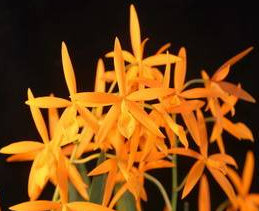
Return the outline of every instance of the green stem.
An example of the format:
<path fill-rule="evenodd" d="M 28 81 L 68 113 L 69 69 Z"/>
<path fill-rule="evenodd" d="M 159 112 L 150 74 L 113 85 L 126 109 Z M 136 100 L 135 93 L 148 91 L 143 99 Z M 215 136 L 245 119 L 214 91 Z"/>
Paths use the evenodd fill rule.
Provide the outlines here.
<path fill-rule="evenodd" d="M 168 209 L 168 211 L 172 211 L 170 200 L 166 192 L 166 191 L 161 183 L 154 177 L 146 173 L 144 173 L 144 177 L 156 185 L 160 191 L 162 196 L 163 196 L 163 198 Z"/>
<path fill-rule="evenodd" d="M 176 190 L 178 185 L 177 172 L 177 155 L 175 154 L 173 155 L 172 156 L 172 162 L 175 166 L 172 169 L 172 190 L 175 190 Z M 172 206 L 172 211 L 177 211 L 177 206 L 178 192 L 174 192 L 172 191 L 172 196 L 171 200 Z M 175 143 L 175 147 L 179 146 L 178 145 L 178 139 L 176 139 Z M 174 122 L 176 122 L 176 115 L 173 116 Z"/>
<path fill-rule="evenodd" d="M 73 163 L 77 164 L 86 163 L 91 161 L 100 157 L 101 153 L 96 153 L 94 154 L 93 154 L 87 157 L 81 159 L 73 160 Z M 106 155 L 105 153 L 106 157 L 110 158 L 114 158 L 115 156 L 111 154 L 106 153 Z"/>
<path fill-rule="evenodd" d="M 220 204 L 216 210 L 217 211 L 222 211 L 226 209 L 230 204 L 229 200 L 226 200 Z"/>
<path fill-rule="evenodd" d="M 52 201 L 58 201 L 59 195 L 59 191 L 57 187 L 56 186 L 52 199 Z"/>
<path fill-rule="evenodd" d="M 140 105 L 144 106 L 143 107 L 148 109 L 153 110 L 153 106 L 146 103 L 144 103 Z"/>
<path fill-rule="evenodd" d="M 197 79 L 193 79 L 185 83 L 185 84 L 182 90 L 186 89 L 187 87 L 193 84 L 199 83 L 203 83 L 202 84 L 206 81 L 204 79 L 198 78 Z"/>
<path fill-rule="evenodd" d="M 177 189 L 173 189 L 173 192 L 179 192 L 184 186 L 186 182 L 187 178 L 188 175 L 186 175 L 184 179 L 182 181 L 180 185 L 175 188 Z"/>
<path fill-rule="evenodd" d="M 176 166 L 172 168 L 172 189 L 175 190 L 176 190 L 178 185 L 177 182 L 177 156 L 176 154 L 172 156 L 172 161 L 175 165 Z M 177 206 L 178 192 L 173 192 L 172 195 L 172 211 L 177 211 Z M 176 146 L 177 148 L 177 145 Z"/>
<path fill-rule="evenodd" d="M 114 89 L 117 81 L 115 79 L 110 86 L 108 92 L 109 93 L 111 93 Z"/>

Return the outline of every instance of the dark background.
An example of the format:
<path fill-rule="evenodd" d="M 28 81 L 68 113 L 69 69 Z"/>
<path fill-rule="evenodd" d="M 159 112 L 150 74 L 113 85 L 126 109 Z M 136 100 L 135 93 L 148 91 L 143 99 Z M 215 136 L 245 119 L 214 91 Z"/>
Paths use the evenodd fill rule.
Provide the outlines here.
<path fill-rule="evenodd" d="M 250 0 L 242 1 L 205 1 L 191 0 L 127 1 L 118 0 L 102 1 L 79 0 L 75 1 L 55 0 L 6 1 L 0 0 L 0 91 L 1 107 L 0 148 L 14 141 L 30 139 L 35 140 L 39 139 L 28 108 L 24 103 L 28 87 L 32 88 L 35 96 L 43 96 L 53 92 L 60 97 L 66 97 L 68 93 L 65 83 L 62 70 L 60 51 L 62 39 L 66 42 L 72 59 L 76 73 L 79 91 L 92 90 L 97 59 L 113 48 L 113 43 L 116 35 L 120 38 L 123 48 L 130 50 L 129 29 L 129 3 L 134 3 L 138 12 L 143 40 L 146 36 L 150 38 L 147 44 L 147 54 L 151 54 L 167 41 L 172 43 L 171 52 L 176 53 L 181 46 L 186 46 L 188 54 L 188 70 L 187 79 L 198 77 L 201 69 L 207 70 L 210 74 L 226 60 L 250 46 L 255 46 L 254 51 L 233 67 L 228 79 L 234 82 L 238 82 L 258 100 L 259 96 L 259 90 L 258 73 L 259 69 L 258 22 L 259 18 L 258 11 L 255 1 Z M 3 209 L 7 210 L 8 206 L 27 200 L 27 181 L 30 163 L 7 163 L 3 160 L 7 157 L 0 154 L 0 198 Z M 239 102 L 237 106 L 237 113 L 233 120 L 245 122 L 252 129 L 255 139 L 255 144 L 237 141 L 232 136 L 225 136 L 228 154 L 234 155 L 242 169 L 246 151 L 250 149 L 255 151 L 257 162 L 259 157 L 258 132 L 259 118 L 259 105 Z M 146 210 L 162 210 L 163 203 L 158 191 L 154 186 L 147 184 L 149 196 L 149 205 L 145 204 Z M 225 197 L 219 187 L 212 180 L 211 185 L 213 210 Z M 184 200 L 189 202 L 190 210 L 196 210 L 196 199 L 198 187 Z M 193 162 L 181 158 L 180 173 L 181 180 Z M 170 172 L 165 170 L 162 176 L 154 172 L 165 185 L 170 192 Z M 255 168 L 256 172 L 252 191 L 259 191 L 258 175 L 258 161 Z M 49 192 L 43 192 L 43 198 L 50 198 Z M 180 202 L 179 211 L 184 203 Z"/>

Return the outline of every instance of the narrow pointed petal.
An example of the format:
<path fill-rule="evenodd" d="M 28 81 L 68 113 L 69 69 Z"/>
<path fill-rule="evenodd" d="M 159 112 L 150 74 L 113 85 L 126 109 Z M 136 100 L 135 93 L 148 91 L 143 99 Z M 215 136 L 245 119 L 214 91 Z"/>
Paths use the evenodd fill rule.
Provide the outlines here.
<path fill-rule="evenodd" d="M 236 202 L 236 196 L 233 188 L 229 181 L 227 179 L 221 171 L 208 167 L 208 169 L 216 181 L 220 186 L 222 189 L 226 194 L 231 202 L 231 203 L 235 204 Z"/>
<path fill-rule="evenodd" d="M 253 177 L 254 169 L 254 165 L 255 161 L 254 160 L 254 156 L 252 151 L 248 151 L 246 157 L 246 159 L 243 171 L 242 177 L 243 189 L 244 193 L 248 193 L 249 192 Z"/>
<path fill-rule="evenodd" d="M 54 209 L 55 210 L 60 208 L 62 206 L 59 203 L 50 201 L 43 200 L 39 200 L 37 201 L 33 201 L 21 203 L 13 206 L 9 208 L 10 210 L 17 211 L 45 211 Z"/>
<path fill-rule="evenodd" d="M 151 169 L 167 168 L 171 168 L 175 166 L 171 161 L 163 160 L 158 160 L 149 162 L 147 164 L 146 163 L 143 169 L 144 171 L 153 170 Z"/>
<path fill-rule="evenodd" d="M 131 43 L 133 51 L 134 54 L 138 61 L 142 60 L 141 59 L 141 36 L 139 22 L 136 10 L 133 4 L 131 4 L 130 7 L 130 33 Z"/>
<path fill-rule="evenodd" d="M 168 150 L 168 153 L 174 154 L 181 155 L 193 158 L 198 159 L 198 160 L 204 158 L 201 155 L 193 150 L 184 148 L 177 147 L 179 148 L 172 148 Z"/>
<path fill-rule="evenodd" d="M 225 154 L 219 153 L 215 153 L 217 154 L 213 154 L 209 156 L 209 158 L 214 160 L 217 161 L 231 165 L 235 167 L 236 168 L 238 168 L 238 166 L 235 160 L 232 156 Z"/>
<path fill-rule="evenodd" d="M 223 117 L 222 121 L 222 125 L 225 130 L 234 136 L 239 139 L 247 139 L 253 141 L 254 141 L 253 135 L 249 128 L 243 123 L 239 122 L 237 123 L 233 123 L 229 120 L 227 118 Z"/>
<path fill-rule="evenodd" d="M 97 65 L 95 80 L 95 86 L 94 91 L 97 92 L 105 92 L 105 81 L 103 80 L 103 76 L 105 72 L 105 68 L 104 63 L 102 59 L 99 59 Z"/>
<path fill-rule="evenodd" d="M 200 181 L 199 196 L 198 204 L 199 206 L 199 211 L 209 211 L 211 210 L 210 199 L 210 195 L 209 184 L 206 176 L 204 175 L 203 175 Z"/>
<path fill-rule="evenodd" d="M 171 43 L 167 43 L 165 44 L 161 47 L 159 48 L 155 54 L 160 54 L 166 51 L 166 49 L 167 51 L 169 47 L 170 49 Z"/>
<path fill-rule="evenodd" d="M 17 162 L 26 161 L 30 161 L 34 160 L 37 155 L 41 150 L 41 149 L 39 150 L 26 153 L 21 153 L 10 156 L 6 159 L 8 163 L 9 162 Z"/>
<path fill-rule="evenodd" d="M 236 171 L 235 171 L 232 169 L 228 167 L 227 170 L 227 175 L 232 183 L 235 187 L 235 188 L 240 195 L 240 193 L 243 194 L 243 189 L 242 182 L 239 176 Z"/>
<path fill-rule="evenodd" d="M 99 129 L 97 134 L 96 134 L 95 138 L 99 144 L 100 143 L 103 142 L 106 137 L 108 134 L 108 133 L 114 125 L 116 122 L 120 113 L 120 104 L 114 104 L 110 109 L 106 115 Z"/>
<path fill-rule="evenodd" d="M 144 51 L 145 47 L 146 44 L 149 39 L 150 38 L 146 38 L 142 41 L 141 46 L 141 58 L 143 58 Z"/>
<path fill-rule="evenodd" d="M 134 92 L 130 94 L 125 98 L 128 100 L 137 101 L 148 100 L 152 100 L 157 99 L 161 97 L 164 97 L 173 93 L 174 93 L 174 90 L 169 88 L 145 88 L 147 89 L 142 89 Z"/>
<path fill-rule="evenodd" d="M 195 116 L 193 112 L 190 113 L 186 113 L 188 114 L 182 113 L 182 117 L 192 137 L 197 145 L 200 146 L 201 142 L 200 144 L 200 137 L 199 133 L 198 124 Z"/>
<path fill-rule="evenodd" d="M 67 207 L 73 211 L 98 211 L 96 210 L 101 211 L 115 211 L 112 209 L 108 208 L 101 205 L 89 202 L 71 202 L 67 204 Z"/>
<path fill-rule="evenodd" d="M 136 154 L 138 149 L 140 134 L 140 127 L 138 123 L 136 126 L 136 128 L 132 136 L 129 141 L 130 141 L 130 148 L 128 162 L 127 170 L 130 170 L 134 163 Z"/>
<path fill-rule="evenodd" d="M 75 166 L 71 164 L 67 164 L 69 165 L 68 168 L 68 176 L 72 184 L 74 185 L 76 189 L 85 200 L 88 200 L 89 198 L 86 188 L 87 188 L 87 186 L 84 182 L 80 174 Z"/>
<path fill-rule="evenodd" d="M 106 207 L 107 207 L 112 195 L 114 188 L 114 187 L 116 183 L 116 178 L 117 170 L 115 162 L 114 165 L 111 170 L 108 174 L 106 181 L 105 188 L 103 196 L 103 200 L 102 205 Z"/>
<path fill-rule="evenodd" d="M 220 92 L 204 88 L 194 88 L 192 89 L 191 89 L 184 91 L 180 94 L 181 97 L 190 99 L 199 98 L 216 97 L 220 97 L 222 96 L 222 92 Z"/>
<path fill-rule="evenodd" d="M 200 178 L 204 170 L 204 168 L 205 166 L 203 161 L 199 160 L 192 166 L 192 167 L 189 172 L 187 178 L 183 191 L 181 199 L 182 199 L 187 196 L 196 184 Z"/>
<path fill-rule="evenodd" d="M 121 101 L 121 98 L 113 94 L 97 92 L 81 92 L 83 93 L 78 93 L 73 96 L 72 98 L 80 102 L 81 105 L 87 107 L 93 107 L 106 106 L 111 105 L 117 103 Z"/>
<path fill-rule="evenodd" d="M 187 66 L 186 49 L 183 47 L 181 47 L 180 51 L 179 49 L 178 57 L 182 58 L 181 59 L 181 61 L 176 62 L 175 66 L 174 79 L 174 87 L 178 92 L 182 90 L 184 84 L 186 73 Z"/>
<path fill-rule="evenodd" d="M 224 80 L 227 76 L 230 70 L 230 65 L 228 65 L 223 68 L 217 70 L 213 75 L 211 79 L 212 80 L 217 82 L 220 81 Z"/>
<path fill-rule="evenodd" d="M 225 81 L 220 81 L 222 82 L 218 82 L 219 86 L 226 92 L 239 98 L 240 99 L 253 103 L 257 102 L 256 101 L 249 93 L 244 90 L 239 86 L 233 84 Z"/>
<path fill-rule="evenodd" d="M 72 95 L 76 93 L 77 92 L 76 87 L 76 81 L 74 72 L 73 68 L 69 55 L 67 48 L 64 42 L 62 42 L 62 62 L 64 74 L 66 82 L 70 95 Z"/>
<path fill-rule="evenodd" d="M 91 143 L 90 142 L 92 139 L 94 135 L 94 133 L 92 129 L 91 128 L 87 128 L 85 127 L 80 135 L 78 142 L 79 142 L 78 148 L 76 153 L 76 157 L 77 159 L 80 158 L 83 153 L 84 153 L 85 149 L 89 147 Z"/>
<path fill-rule="evenodd" d="M 169 54 L 167 50 L 167 60 L 166 67 L 163 79 L 163 88 L 169 88 L 170 86 L 171 70 L 171 65 L 169 59 Z"/>
<path fill-rule="evenodd" d="M 199 109 L 204 106 L 205 103 L 203 101 L 199 100 L 190 100 L 186 101 L 182 101 L 180 104 L 181 105 L 171 106 L 167 109 L 169 111 L 167 112 L 174 113 L 189 113 L 195 110 Z"/>
<path fill-rule="evenodd" d="M 153 134 L 157 135 L 159 137 L 165 138 L 164 137 L 163 133 L 159 130 L 159 128 L 149 115 L 136 103 L 131 101 L 126 101 L 126 104 L 129 110 L 134 117 L 144 126 Z"/>
<path fill-rule="evenodd" d="M 89 126 L 96 134 L 99 128 L 99 125 L 97 120 L 93 114 L 86 108 L 80 105 L 80 103 L 78 103 L 77 102 L 76 107 L 79 113 L 84 120 L 88 127 Z"/>
<path fill-rule="evenodd" d="M 25 102 L 28 106 L 29 105 L 41 108 L 60 108 L 67 107 L 71 105 L 71 102 L 67 100 L 61 98 L 49 96 L 45 96 L 47 97 L 39 97 L 29 100 Z"/>
<path fill-rule="evenodd" d="M 189 146 L 188 140 L 187 139 L 186 134 L 182 126 L 179 125 L 175 123 L 171 117 L 167 114 L 165 114 L 164 117 L 170 129 L 178 136 L 180 141 L 185 147 L 186 148 L 190 147 Z"/>
<path fill-rule="evenodd" d="M 97 92 L 105 92 L 106 86 L 106 81 L 104 80 L 105 68 L 104 63 L 102 59 L 99 59 L 97 65 L 95 80 L 95 86 L 94 91 Z M 100 117 L 101 116 L 103 111 L 103 107 L 98 107 L 95 112 L 96 116 Z"/>
<path fill-rule="evenodd" d="M 48 111 L 48 115 L 49 129 L 50 139 L 53 139 L 56 128 L 59 120 L 59 116 L 58 111 L 56 108 L 49 108 Z"/>
<path fill-rule="evenodd" d="M 133 64 L 137 62 L 136 58 L 129 52 L 124 50 L 122 50 L 122 54 L 124 61 L 129 62 L 127 63 Z M 108 58 L 113 58 L 114 56 L 114 51 L 108 53 L 104 56 Z"/>
<path fill-rule="evenodd" d="M 38 131 L 44 143 L 48 143 L 49 141 L 49 139 L 46 125 L 42 115 L 39 108 L 38 108 L 34 106 L 30 106 L 31 113 L 35 124 Z M 32 93 L 30 89 L 28 89 L 28 100 L 33 100 L 34 98 Z"/>
<path fill-rule="evenodd" d="M 202 154 L 206 157 L 207 157 L 208 145 L 207 130 L 205 120 L 203 115 L 201 111 L 202 110 L 197 110 L 197 120 L 198 126 L 200 137 L 200 148 L 201 154 Z"/>
<path fill-rule="evenodd" d="M 89 171 L 88 176 L 93 176 L 106 173 L 110 171 L 113 167 L 114 168 L 115 163 L 116 165 L 116 161 L 113 159 L 109 159 L 104 161 L 96 167 L 90 172 Z"/>
<path fill-rule="evenodd" d="M 114 47 L 114 64 L 116 76 L 118 84 L 119 90 L 120 95 L 122 96 L 126 95 L 126 80 L 125 69 L 124 60 L 122 54 L 121 46 L 119 41 L 117 37 L 116 36 Z"/>
<path fill-rule="evenodd" d="M 2 148 L 1 147 L 0 153 L 5 154 L 14 154 L 25 153 L 39 150 L 43 148 L 44 148 L 44 144 L 40 143 L 41 142 L 29 141 L 19 141 L 21 142 L 16 142 Z"/>
<path fill-rule="evenodd" d="M 166 65 L 168 63 L 168 59 L 170 64 L 173 63 L 178 62 L 176 61 L 180 61 L 182 60 L 178 57 L 174 55 L 170 54 L 167 57 L 167 54 L 158 54 L 156 55 L 155 55 L 145 58 L 143 61 L 144 64 L 151 67 L 154 66 Z"/>
<path fill-rule="evenodd" d="M 225 68 L 225 67 L 229 65 L 230 66 L 234 65 L 236 63 L 244 57 L 253 50 L 253 47 L 250 47 L 248 48 L 235 56 L 230 59 L 223 64 L 219 69 Z"/>
<path fill-rule="evenodd" d="M 65 158 L 60 149 L 58 160 L 57 171 L 57 179 L 61 201 L 62 203 L 66 203 L 68 200 L 68 176 Z"/>

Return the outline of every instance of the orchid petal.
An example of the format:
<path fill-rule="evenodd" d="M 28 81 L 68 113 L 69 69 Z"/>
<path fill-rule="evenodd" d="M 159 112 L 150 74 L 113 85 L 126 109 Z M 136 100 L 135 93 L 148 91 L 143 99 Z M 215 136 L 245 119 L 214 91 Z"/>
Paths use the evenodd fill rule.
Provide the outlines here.
<path fill-rule="evenodd" d="M 142 89 L 134 92 L 130 94 L 125 98 L 128 100 L 135 101 L 150 100 L 157 99 L 161 97 L 164 97 L 173 93 L 174 91 L 173 89 L 167 88 L 145 88 L 147 89 Z"/>
<path fill-rule="evenodd" d="M 198 203 L 199 207 L 199 211 L 209 211 L 211 210 L 210 199 L 210 195 L 209 184 L 206 176 L 204 175 L 203 175 L 200 181 L 199 195 L 199 199 Z"/>
<path fill-rule="evenodd" d="M 35 151 L 37 151 L 43 148 L 44 148 L 44 144 L 40 143 L 41 142 L 29 141 L 19 141 L 21 142 L 16 142 L 4 147 L 0 150 L 0 153 L 7 154 L 14 154 L 25 153 Z"/>
<path fill-rule="evenodd" d="M 157 55 L 150 56 L 144 59 L 143 62 L 146 65 L 151 67 L 153 66 L 166 65 L 169 61 L 170 65 L 172 63 L 178 62 L 176 61 L 180 61 L 182 60 L 178 57 L 174 55 L 170 54 L 169 55 L 165 54 L 155 54 Z"/>
<path fill-rule="evenodd" d="M 125 101 L 128 108 L 132 115 L 144 126 L 152 133 L 160 137 L 164 138 L 164 137 L 163 133 L 159 130 L 159 128 L 156 124 L 146 112 L 136 103 L 132 101 Z"/>
<path fill-rule="evenodd" d="M 244 166 L 242 178 L 243 188 L 244 193 L 248 193 L 251 185 L 254 171 L 254 165 L 255 161 L 254 160 L 254 156 L 252 152 L 250 151 L 248 151 L 246 157 L 245 165 Z"/>
<path fill-rule="evenodd" d="M 29 100 L 28 99 L 25 103 L 28 105 L 37 107 L 42 108 L 60 108 L 67 107 L 71 105 L 71 102 L 65 99 L 59 98 L 57 97 L 47 96 L 45 97 L 39 97 Z"/>
<path fill-rule="evenodd" d="M 73 68 L 69 55 L 66 45 L 63 41 L 62 44 L 62 62 L 64 74 L 66 82 L 70 95 L 72 95 L 76 93 L 76 81 L 74 72 Z"/>
<path fill-rule="evenodd" d="M 126 82 L 125 67 L 120 43 L 117 37 L 116 36 L 114 47 L 114 65 L 115 69 L 116 77 L 118 83 L 119 91 L 120 95 L 122 96 L 126 95 Z"/>
<path fill-rule="evenodd" d="M 93 107 L 106 106 L 111 105 L 117 103 L 121 101 L 121 98 L 113 94 L 108 93 L 96 92 L 81 92 L 83 93 L 78 93 L 73 96 L 72 99 L 74 99 L 80 102 L 80 104 L 86 107 Z"/>
<path fill-rule="evenodd" d="M 39 200 L 37 201 L 33 201 L 21 203 L 13 206 L 9 208 L 10 210 L 19 211 L 45 211 L 54 209 L 58 209 L 62 206 L 59 203 L 50 201 L 43 200 Z"/>
<path fill-rule="evenodd" d="M 175 89 L 179 92 L 181 91 L 184 85 L 184 80 L 185 80 L 187 64 L 186 60 L 186 49 L 183 47 L 179 50 L 178 57 L 182 58 L 181 59 L 181 61 L 177 61 L 175 65 L 174 80 L 174 85 Z"/>
<path fill-rule="evenodd" d="M 183 191 L 181 199 L 182 199 L 187 196 L 196 184 L 201 176 L 204 170 L 204 168 L 205 166 L 203 161 L 199 160 L 192 166 L 192 167 L 189 172 L 187 178 Z"/>
<path fill-rule="evenodd" d="M 139 22 L 137 14 L 135 8 L 133 4 L 131 4 L 130 7 L 130 34 L 132 49 L 134 54 L 138 61 L 142 60 L 141 59 L 141 38 Z"/>
<path fill-rule="evenodd" d="M 44 143 L 48 143 L 49 141 L 49 139 L 46 125 L 42 115 L 39 108 L 38 108 L 34 106 L 30 106 L 31 113 L 35 124 L 38 131 Z M 30 89 L 28 89 L 28 100 L 33 100 L 34 98 L 32 93 Z"/>

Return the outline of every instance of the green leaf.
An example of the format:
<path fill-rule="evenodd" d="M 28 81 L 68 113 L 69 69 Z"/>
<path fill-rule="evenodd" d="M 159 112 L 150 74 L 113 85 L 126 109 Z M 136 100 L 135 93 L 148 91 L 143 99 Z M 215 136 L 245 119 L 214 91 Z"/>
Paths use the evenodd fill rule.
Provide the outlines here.
<path fill-rule="evenodd" d="M 68 184 L 69 198 L 69 202 L 76 201 L 85 201 L 77 191 L 73 185 L 69 182 Z M 77 164 L 76 167 L 80 174 L 84 182 L 88 185 L 90 185 L 90 180 L 88 176 L 87 175 L 87 170 L 85 164 L 81 163 L 83 164 Z"/>
<path fill-rule="evenodd" d="M 136 202 L 134 196 L 128 191 L 126 191 L 118 201 L 116 205 L 116 210 L 125 211 L 138 211 L 136 207 Z M 115 188 L 115 192 L 116 191 L 121 187 L 121 184 L 117 184 Z"/>
<path fill-rule="evenodd" d="M 98 204 L 102 204 L 103 197 L 105 185 L 106 184 L 107 174 L 102 174 L 93 177 L 92 182 L 90 188 L 90 202 L 96 203 Z M 104 152 L 103 151 L 100 155 L 99 160 L 98 158 L 97 165 L 98 165 L 104 161 L 105 161 L 106 157 Z"/>

